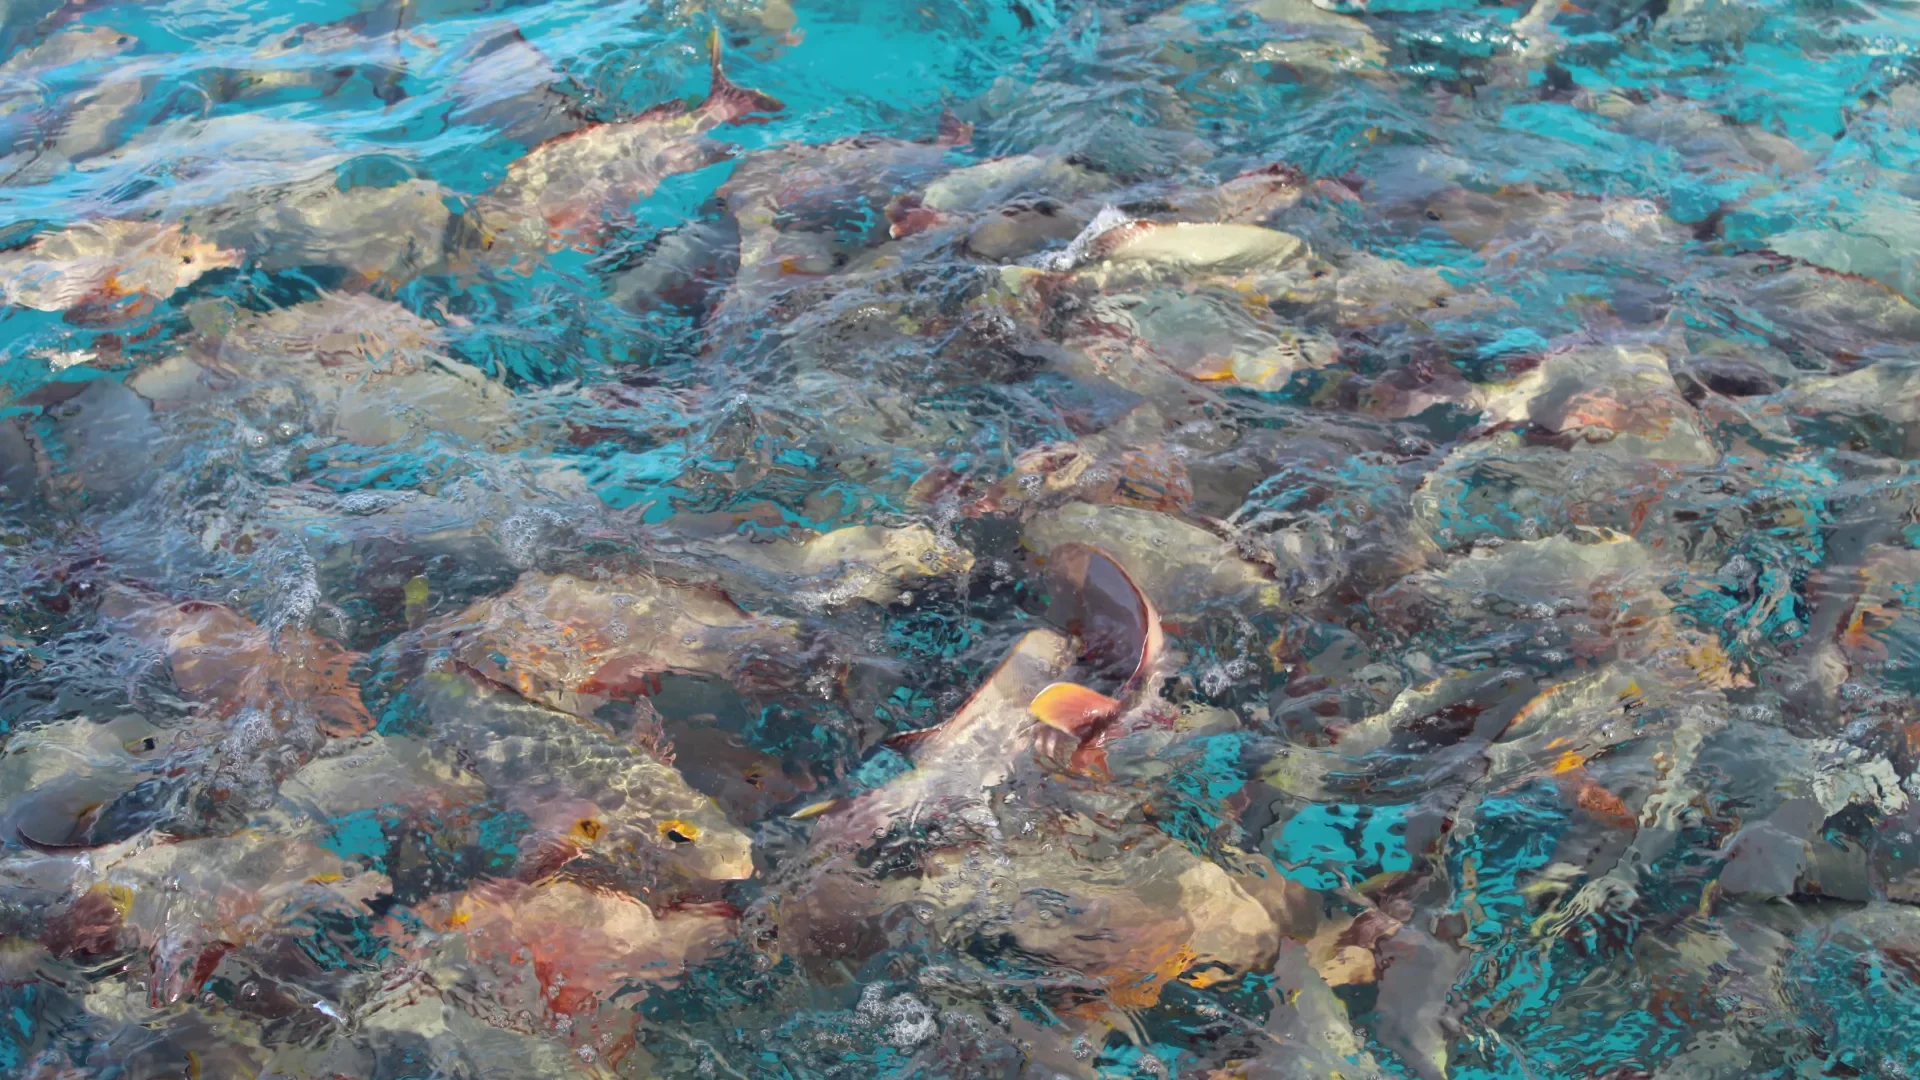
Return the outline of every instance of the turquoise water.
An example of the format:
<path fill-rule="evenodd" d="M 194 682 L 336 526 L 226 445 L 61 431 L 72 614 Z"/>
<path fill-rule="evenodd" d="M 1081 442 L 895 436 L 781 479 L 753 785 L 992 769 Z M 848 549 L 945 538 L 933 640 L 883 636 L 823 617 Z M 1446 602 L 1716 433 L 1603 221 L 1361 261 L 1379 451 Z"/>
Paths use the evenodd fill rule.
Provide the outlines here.
<path fill-rule="evenodd" d="M 1920 1076 L 1920 620 L 1920 281 L 1911 256 L 1920 233 L 1920 24 L 1901 3 L 1020 0 L 575 2 L 571 0 L 18 0 L 0 12 L 0 1073 L 25 1077 L 552 1077 L 1788 1078 Z"/>

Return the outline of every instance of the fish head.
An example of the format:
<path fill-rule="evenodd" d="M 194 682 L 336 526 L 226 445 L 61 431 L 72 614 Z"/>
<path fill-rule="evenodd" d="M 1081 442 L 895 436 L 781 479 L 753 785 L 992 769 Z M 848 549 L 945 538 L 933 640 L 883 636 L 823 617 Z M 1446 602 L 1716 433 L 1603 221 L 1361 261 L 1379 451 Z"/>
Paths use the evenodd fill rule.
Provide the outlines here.
<path fill-rule="evenodd" d="M 755 871 L 751 835 L 732 823 L 720 806 L 710 798 L 691 789 L 669 784 L 679 790 L 650 792 L 643 807 L 634 807 L 632 812 L 587 815 L 572 826 L 571 838 L 594 848 L 625 848 L 676 877 L 695 882 L 734 881 L 752 877 Z"/>
<path fill-rule="evenodd" d="M 243 255 L 241 251 L 223 247 L 190 233 L 181 232 L 175 244 L 168 246 L 176 268 L 174 272 L 175 288 L 184 288 L 204 274 L 215 270 L 240 266 Z"/>
<path fill-rule="evenodd" d="M 751 835 L 733 824 L 712 800 L 702 796 L 698 805 L 682 811 L 680 816 L 656 819 L 653 823 L 653 842 L 662 849 L 664 865 L 693 880 L 714 881 L 744 880 L 755 873 Z"/>

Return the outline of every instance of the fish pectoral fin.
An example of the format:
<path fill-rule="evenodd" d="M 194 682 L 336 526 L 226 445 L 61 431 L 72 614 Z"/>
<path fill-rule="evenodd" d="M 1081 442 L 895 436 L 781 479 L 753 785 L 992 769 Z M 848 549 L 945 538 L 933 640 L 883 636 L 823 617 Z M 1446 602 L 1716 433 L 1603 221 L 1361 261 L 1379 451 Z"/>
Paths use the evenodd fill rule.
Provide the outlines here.
<path fill-rule="evenodd" d="M 1030 703 L 1029 710 L 1033 716 L 1049 726 L 1077 737 L 1082 736 L 1097 723 L 1118 713 L 1122 705 L 1120 701 L 1072 682 L 1056 682 L 1044 688 Z"/>

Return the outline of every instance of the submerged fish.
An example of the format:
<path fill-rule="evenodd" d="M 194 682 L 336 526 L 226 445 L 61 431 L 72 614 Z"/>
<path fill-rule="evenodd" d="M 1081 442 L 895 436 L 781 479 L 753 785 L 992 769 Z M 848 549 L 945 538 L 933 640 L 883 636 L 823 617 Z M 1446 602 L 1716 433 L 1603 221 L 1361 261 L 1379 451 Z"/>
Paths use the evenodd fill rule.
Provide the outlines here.
<path fill-rule="evenodd" d="M 352 290 L 396 289 L 419 276 L 448 270 L 450 248 L 458 242 L 454 195 L 435 181 L 409 178 L 386 186 L 343 184 L 332 168 L 310 178 L 262 183 L 222 197 L 207 207 L 192 207 L 178 216 L 182 224 L 228 247 L 245 252 L 249 264 L 267 271 L 311 270 L 334 274 L 339 287 Z"/>
<path fill-rule="evenodd" d="M 257 798 L 306 762 L 329 739 L 361 734 L 373 726 L 350 668 L 360 656 L 299 626 L 261 627 L 228 606 L 201 601 L 178 601 L 128 586 L 111 585 L 101 598 L 100 613 L 162 659 L 178 690 L 208 707 L 207 723 L 198 726 L 193 741 L 206 743 L 214 755 L 213 790 L 217 798 Z"/>
<path fill-rule="evenodd" d="M 1164 617 L 1178 621 L 1194 618 L 1209 609 L 1274 604 L 1281 590 L 1266 567 L 1247 559 L 1233 543 L 1206 529 L 1173 516 L 1129 507 L 1070 503 L 1057 510 L 1039 514 L 1024 524 L 1023 543 L 1044 558 L 1066 545 L 1088 545 L 1110 552 Z"/>
<path fill-rule="evenodd" d="M 864 847 L 892 827 L 940 818 L 981 802 L 1016 771 L 1038 725 L 1028 711 L 1033 698 L 1068 671 L 1072 661 L 1071 639 L 1055 630 L 1041 629 L 1026 633 L 966 702 L 940 725 L 898 740 L 915 768 L 881 786 L 844 802 L 808 809 L 824 816 L 812 834 L 815 848 Z"/>
<path fill-rule="evenodd" d="M 91 320 L 144 311 L 213 270 L 239 265 L 238 253 L 191 234 L 179 225 L 116 219 L 98 219 L 39 236 L 24 247 L 0 254 L 0 300 L 12 305 L 50 312 L 67 312 L 71 320 Z"/>
<path fill-rule="evenodd" d="M 412 948 L 448 1000 L 494 1026 L 557 1038 L 590 1052 L 579 1059 L 617 1067 L 632 1047 L 635 986 L 673 986 L 694 966 L 723 948 L 734 932 L 735 922 L 726 910 L 676 909 L 658 914 L 631 897 L 557 880 L 530 885 L 512 881 L 490 881 L 422 906 L 437 939 L 415 943 Z"/>
<path fill-rule="evenodd" d="M 702 136 L 723 124 L 740 122 L 755 113 L 780 111 L 782 104 L 768 95 L 734 86 L 721 68 L 718 30 L 709 39 L 712 86 L 706 99 L 690 109 L 677 100 L 654 108 L 631 120 L 594 125 L 547 141 L 510 165 L 505 178 L 490 193 L 475 200 L 469 213 L 476 218 L 483 247 L 500 246 L 510 259 L 523 253 L 540 254 L 566 246 L 597 247 L 605 235 L 609 216 L 623 215 L 634 201 L 652 192 L 664 178 L 720 161 L 725 152 Z"/>
<path fill-rule="evenodd" d="M 463 437 L 482 444 L 507 443 L 517 434 L 510 420 L 508 391 L 484 372 L 452 356 L 445 329 L 398 304 L 362 294 L 327 293 L 313 300 L 269 312 L 240 314 L 200 348 L 135 373 L 129 386 L 162 406 L 172 407 L 216 397 L 231 387 L 257 406 L 256 424 L 264 428 L 291 421 L 301 427 L 367 447 L 398 444 L 424 430 Z"/>
<path fill-rule="evenodd" d="M 675 584 L 644 573 L 613 574 L 599 579 L 563 574 L 528 573 L 510 591 L 437 621 L 422 632 L 419 647 L 430 652 L 442 651 L 472 672 L 544 705 L 588 718 L 605 701 L 645 696 L 662 674 L 681 672 L 738 678 L 775 669 L 795 655 L 795 629 L 783 619 L 747 613 L 720 590 Z"/>
<path fill-rule="evenodd" d="M 672 766 L 591 722 L 528 701 L 462 670 L 429 672 L 406 686 L 404 702 L 418 718 L 418 734 L 434 759 L 476 775 L 503 804 L 527 816 L 534 831 L 522 841 L 521 876 L 537 878 L 582 855 L 590 855 L 621 869 L 662 867 L 695 883 L 741 879 L 754 874 L 751 840 L 708 797 L 692 789 Z"/>
<path fill-rule="evenodd" d="M 388 880 L 303 839 L 262 830 L 246 830 L 232 836 L 169 842 L 140 841 L 86 856 L 84 890 L 48 916 L 41 933 L 57 955 L 111 956 L 127 951 L 143 952 L 148 970 L 148 1000 L 157 1008 L 196 994 L 229 953 L 268 948 L 280 937 L 297 934 L 322 912 L 348 917 L 369 914 L 368 903 L 388 892 Z"/>
<path fill-rule="evenodd" d="M 736 533 L 716 539 L 661 543 L 661 548 L 675 547 L 708 561 L 740 563 L 768 586 L 811 607 L 833 607 L 859 599 L 882 605 L 894 602 L 915 583 L 944 576 L 963 577 L 973 567 L 974 557 L 950 537 L 940 535 L 922 524 L 895 527 L 854 525 L 810 536 L 763 540 Z"/>

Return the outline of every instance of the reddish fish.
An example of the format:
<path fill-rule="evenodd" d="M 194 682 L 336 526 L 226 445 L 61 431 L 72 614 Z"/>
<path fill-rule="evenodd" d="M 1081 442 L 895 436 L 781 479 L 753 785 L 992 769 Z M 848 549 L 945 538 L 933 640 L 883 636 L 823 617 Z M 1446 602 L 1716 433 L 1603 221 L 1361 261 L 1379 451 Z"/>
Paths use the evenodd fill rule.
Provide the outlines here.
<path fill-rule="evenodd" d="M 592 249 L 604 238 L 608 214 L 616 214 L 654 191 L 665 178 L 721 161 L 726 151 L 701 136 L 722 125 L 742 122 L 751 114 L 781 111 L 783 104 L 769 95 L 733 85 L 723 72 L 717 30 L 709 37 L 711 88 L 706 100 L 690 109 L 680 100 L 661 104 L 628 121 L 599 124 L 544 142 L 510 165 L 505 179 L 490 194 L 477 200 L 473 210 L 481 225 L 481 240 L 490 249 L 506 238 L 508 254 L 539 253 L 571 246 Z"/>

